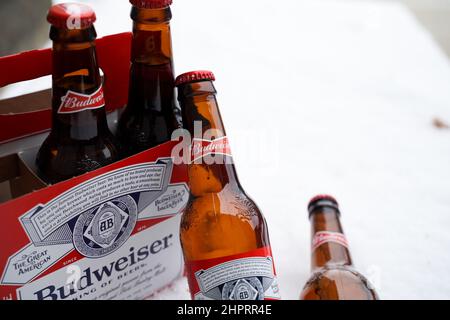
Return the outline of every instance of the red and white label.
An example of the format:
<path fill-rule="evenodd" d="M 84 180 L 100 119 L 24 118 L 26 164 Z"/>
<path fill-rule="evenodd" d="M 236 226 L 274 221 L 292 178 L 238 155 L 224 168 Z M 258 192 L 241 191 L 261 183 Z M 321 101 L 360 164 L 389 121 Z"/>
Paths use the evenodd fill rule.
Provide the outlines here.
<path fill-rule="evenodd" d="M 325 243 L 333 242 L 348 248 L 348 243 L 345 235 L 341 233 L 324 231 L 316 232 L 312 240 L 312 251 L 314 251 L 319 247 Z"/>
<path fill-rule="evenodd" d="M 87 110 L 99 109 L 105 106 L 104 92 L 102 86 L 100 86 L 99 89 L 90 95 L 75 92 L 69 90 L 66 95 L 61 98 L 61 104 L 58 110 L 58 114 L 68 114 L 75 113 Z"/>
<path fill-rule="evenodd" d="M 265 247 L 242 254 L 212 259 L 186 262 L 186 268 L 188 275 L 188 280 L 192 298 L 196 300 L 276 300 L 280 299 L 278 284 L 274 265 L 270 247 Z"/>
<path fill-rule="evenodd" d="M 228 138 L 226 136 L 213 140 L 197 139 L 193 139 L 192 145 L 191 156 L 191 161 L 196 162 L 200 160 L 204 157 L 211 155 L 223 155 L 227 156 L 232 157 L 231 150 L 229 144 Z"/>

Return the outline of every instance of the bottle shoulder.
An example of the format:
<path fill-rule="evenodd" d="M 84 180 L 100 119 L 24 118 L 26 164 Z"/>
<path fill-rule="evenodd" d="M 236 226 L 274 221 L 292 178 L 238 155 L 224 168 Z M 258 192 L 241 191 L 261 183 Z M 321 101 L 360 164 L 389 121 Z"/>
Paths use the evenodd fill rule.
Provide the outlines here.
<path fill-rule="evenodd" d="M 200 196 L 195 197 L 191 195 L 190 200 L 186 208 L 182 217 L 181 228 L 181 237 L 184 249 L 189 260 L 199 260 L 247 252 L 270 245 L 266 223 L 261 213 L 252 200 L 241 194 L 207 193 Z"/>
<path fill-rule="evenodd" d="M 317 270 L 311 277 L 304 287 L 301 298 L 305 300 L 377 300 L 378 297 L 373 287 L 363 275 L 350 266 L 337 266 L 333 267 L 327 267 Z"/>
<path fill-rule="evenodd" d="M 191 194 L 189 203 L 185 211 L 189 213 L 185 216 L 189 218 L 189 214 L 197 216 L 203 216 L 209 213 L 215 216 L 222 215 L 234 216 L 242 220 L 247 220 L 250 222 L 253 220 L 260 222 L 259 220 L 264 219 L 260 210 L 256 204 L 244 191 L 240 190 L 238 186 L 232 186 L 228 183 L 220 192 L 207 192 L 196 195 Z"/>
<path fill-rule="evenodd" d="M 96 151 L 104 149 L 109 149 L 114 150 L 119 148 L 117 140 L 108 127 L 106 130 L 102 130 L 90 139 L 83 139 L 85 140 L 76 139 L 63 135 L 56 131 L 51 131 L 50 133 L 42 145 L 41 149 L 49 149 L 58 151 L 64 149 L 91 149 L 92 147 L 96 147 Z"/>
<path fill-rule="evenodd" d="M 95 170 L 120 160 L 120 148 L 111 133 L 85 141 L 66 139 L 62 139 L 55 134 L 50 134 L 41 147 L 37 154 L 36 163 L 39 171 L 46 181 L 53 183 L 69 179 L 76 176 Z"/>

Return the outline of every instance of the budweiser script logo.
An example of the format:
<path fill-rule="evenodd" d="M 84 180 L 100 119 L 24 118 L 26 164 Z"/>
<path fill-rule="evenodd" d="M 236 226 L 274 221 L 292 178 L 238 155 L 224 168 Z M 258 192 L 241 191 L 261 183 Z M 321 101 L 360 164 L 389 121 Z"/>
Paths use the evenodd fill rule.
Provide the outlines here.
<path fill-rule="evenodd" d="M 66 95 L 61 98 L 61 104 L 58 110 L 58 114 L 68 114 L 80 112 L 86 110 L 91 110 L 101 108 L 105 105 L 104 94 L 102 86 L 100 86 L 99 89 L 90 95 L 75 92 L 69 90 Z"/>
<path fill-rule="evenodd" d="M 190 132 L 184 129 L 177 129 L 172 135 L 172 140 L 180 142 L 172 149 L 172 156 L 175 164 L 219 164 L 232 163 L 232 156 L 229 144 L 228 139 L 223 132 L 217 129 L 209 129 L 204 132 L 202 131 L 202 121 L 194 121 L 194 135 L 193 139 Z"/>
<path fill-rule="evenodd" d="M 197 161 L 206 156 L 213 155 L 213 154 L 231 156 L 231 152 L 227 137 L 223 137 L 210 141 L 212 140 L 194 139 L 192 144 L 191 157 L 191 161 L 195 163 Z"/>

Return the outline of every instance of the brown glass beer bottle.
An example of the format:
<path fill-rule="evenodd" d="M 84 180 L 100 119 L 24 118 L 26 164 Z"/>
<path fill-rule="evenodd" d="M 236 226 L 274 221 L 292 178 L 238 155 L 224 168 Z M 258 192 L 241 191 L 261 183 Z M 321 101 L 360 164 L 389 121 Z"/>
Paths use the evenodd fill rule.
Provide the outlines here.
<path fill-rule="evenodd" d="M 279 293 L 266 221 L 255 203 L 248 197 L 238 181 L 228 142 L 216 99 L 216 90 L 213 84 L 214 76 L 210 71 L 195 71 L 177 77 L 178 97 L 182 110 L 184 128 L 194 137 L 191 148 L 190 162 L 188 166 L 190 193 L 190 200 L 182 218 L 181 229 L 181 239 L 192 299 L 248 300 L 279 299 Z"/>
<path fill-rule="evenodd" d="M 50 8 L 47 19 L 51 25 L 50 37 L 53 41 L 53 67 L 52 128 L 50 134 L 41 147 L 36 160 L 39 174 L 47 183 L 54 184 L 99 168 L 119 160 L 119 151 L 115 139 L 109 129 L 106 117 L 104 96 L 102 86 L 102 81 L 97 63 L 95 44 L 96 32 L 93 24 L 96 19 L 95 13 L 89 6 L 73 3 L 56 5 Z"/>
<path fill-rule="evenodd" d="M 366 278 L 354 269 L 346 238 L 343 232 L 340 221 L 340 210 L 337 202 L 333 197 L 326 195 L 319 195 L 312 199 L 308 207 L 309 215 L 312 225 L 312 270 L 313 274 L 305 286 L 300 298 L 303 300 L 378 300 L 377 294 Z"/>
<path fill-rule="evenodd" d="M 170 6 L 173 0 L 130 0 L 132 6 L 131 17 L 133 21 L 133 34 L 131 58 L 130 83 L 128 104 L 119 122 L 118 137 L 121 142 L 125 156 L 130 156 L 165 142 L 170 141 L 172 132 L 181 126 L 180 113 L 175 97 L 174 74 L 170 21 L 172 17 Z"/>

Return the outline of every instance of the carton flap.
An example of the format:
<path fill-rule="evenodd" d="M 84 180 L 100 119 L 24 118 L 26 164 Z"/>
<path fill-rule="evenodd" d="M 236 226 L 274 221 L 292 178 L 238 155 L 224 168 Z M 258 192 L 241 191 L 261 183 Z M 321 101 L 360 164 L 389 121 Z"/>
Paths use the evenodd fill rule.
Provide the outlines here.
<path fill-rule="evenodd" d="M 104 89 L 106 102 L 106 110 L 110 112 L 123 107 L 127 101 L 129 76 L 130 58 L 131 33 L 123 33 L 115 35 L 107 36 L 96 41 L 99 64 L 105 75 Z M 51 126 L 51 112 L 50 108 L 51 100 L 46 104 L 32 105 L 32 101 L 36 101 L 36 94 L 42 99 L 42 92 L 9 99 L 0 106 L 0 144 L 13 140 L 43 132 L 49 130 Z M 52 74 L 52 60 L 51 49 L 31 51 L 0 58 L 0 87 L 19 82 L 30 80 Z"/>
<path fill-rule="evenodd" d="M 0 87 L 1 87 L 18 82 L 30 80 L 51 74 L 52 70 L 51 61 L 51 49 L 46 49 L 42 50 L 34 50 L 0 58 L 0 69 L 2 72 L 0 75 Z"/>

